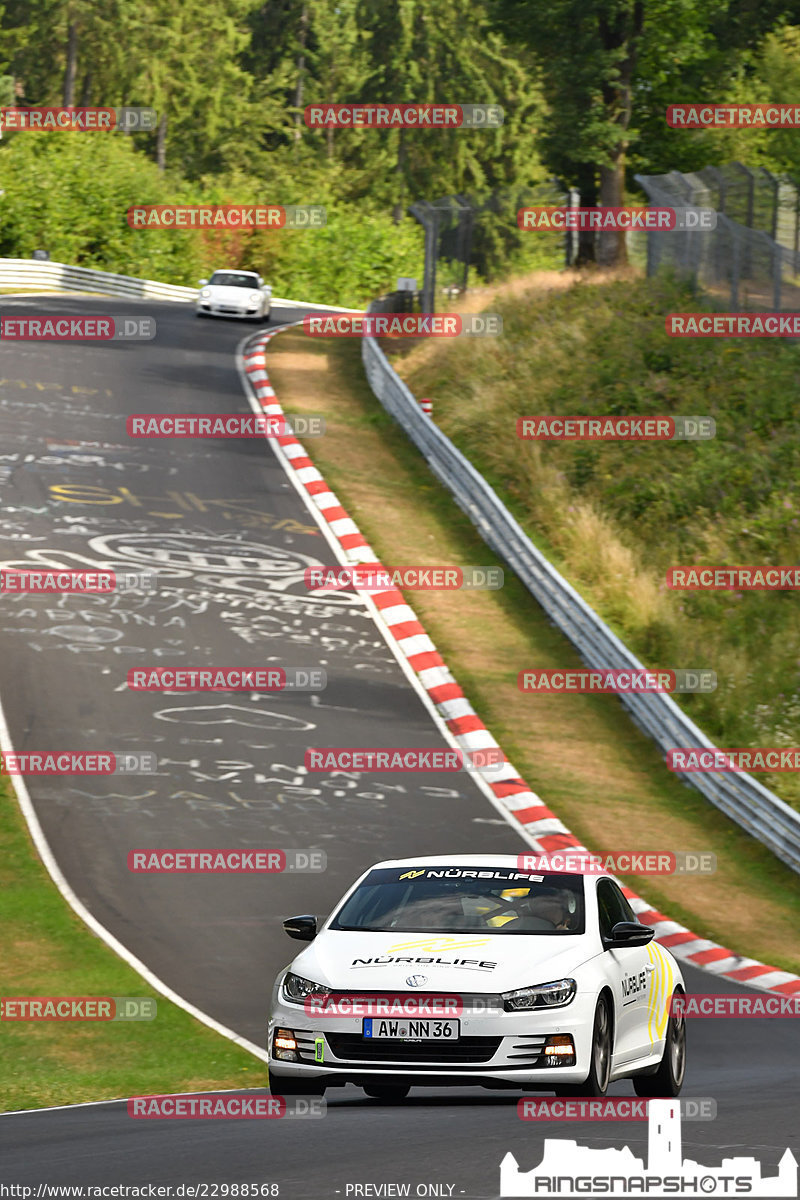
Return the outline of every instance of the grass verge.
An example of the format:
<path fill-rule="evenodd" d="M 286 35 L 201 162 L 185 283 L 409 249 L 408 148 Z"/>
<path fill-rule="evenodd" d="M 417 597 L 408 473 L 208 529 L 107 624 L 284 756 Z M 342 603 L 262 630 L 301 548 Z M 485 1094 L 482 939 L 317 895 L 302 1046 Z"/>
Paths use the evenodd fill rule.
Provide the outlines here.
<path fill-rule="evenodd" d="M 162 1093 L 265 1086 L 266 1065 L 158 995 L 83 924 L 65 903 L 39 858 L 8 780 L 0 778 L 0 887 L 3 897 L 0 925 L 0 995 L 5 996 L 149 996 L 157 999 L 157 1016 L 153 1021 L 131 1022 L 0 1021 L 0 1105 L 4 1111 Z"/>
<path fill-rule="evenodd" d="M 680 697 L 680 706 L 722 747 L 796 747 L 800 742 L 800 616 L 796 592 L 676 591 L 666 588 L 666 570 L 677 565 L 784 565 L 800 562 L 800 417 L 794 400 L 800 380 L 800 343 L 779 338 L 674 338 L 665 333 L 668 312 L 711 311 L 712 301 L 670 278 L 595 281 L 591 278 L 556 292 L 550 283 L 498 296 L 492 306 L 504 319 L 502 338 L 430 339 L 399 358 L 397 368 L 416 395 L 433 397 L 436 422 L 502 496 L 533 541 L 647 665 L 712 668 L 720 681 L 715 692 Z M 701 442 L 538 442 L 517 438 L 516 418 L 535 414 L 669 416 L 710 415 L 716 421 L 716 437 Z M 784 800 L 800 809 L 800 773 L 760 772 L 755 776 Z"/>

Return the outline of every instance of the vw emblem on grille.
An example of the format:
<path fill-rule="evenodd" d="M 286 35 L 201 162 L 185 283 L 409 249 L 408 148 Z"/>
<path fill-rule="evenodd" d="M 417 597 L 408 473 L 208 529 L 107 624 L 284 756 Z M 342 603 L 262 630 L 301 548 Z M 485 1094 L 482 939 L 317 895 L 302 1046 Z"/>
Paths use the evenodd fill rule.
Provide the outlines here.
<path fill-rule="evenodd" d="M 423 975 L 412 975 L 406 978 L 406 984 L 411 987 L 422 987 L 427 981 L 427 977 Z"/>

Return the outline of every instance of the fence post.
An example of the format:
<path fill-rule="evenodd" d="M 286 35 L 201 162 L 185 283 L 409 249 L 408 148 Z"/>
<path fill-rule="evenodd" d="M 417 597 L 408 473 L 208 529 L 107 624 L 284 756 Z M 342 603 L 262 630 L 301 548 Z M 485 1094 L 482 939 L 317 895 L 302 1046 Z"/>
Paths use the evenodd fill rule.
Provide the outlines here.
<path fill-rule="evenodd" d="M 773 242 L 772 250 L 773 252 L 773 308 L 775 312 L 780 312 L 781 308 L 782 276 L 782 248 L 777 242 Z"/>

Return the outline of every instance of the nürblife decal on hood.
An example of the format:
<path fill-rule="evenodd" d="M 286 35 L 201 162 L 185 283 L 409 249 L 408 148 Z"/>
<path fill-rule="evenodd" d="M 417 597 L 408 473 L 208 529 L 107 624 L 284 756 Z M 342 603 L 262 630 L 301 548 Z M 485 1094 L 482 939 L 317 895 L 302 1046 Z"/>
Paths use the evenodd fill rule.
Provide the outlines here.
<path fill-rule="evenodd" d="M 364 966 L 383 966 L 399 964 L 409 964 L 433 966 L 437 965 L 477 970 L 492 970 L 498 965 L 496 962 L 461 958 L 444 959 L 439 957 L 423 956 L 418 957 L 390 955 L 380 955 L 370 957 L 356 958 L 351 962 L 351 967 Z"/>

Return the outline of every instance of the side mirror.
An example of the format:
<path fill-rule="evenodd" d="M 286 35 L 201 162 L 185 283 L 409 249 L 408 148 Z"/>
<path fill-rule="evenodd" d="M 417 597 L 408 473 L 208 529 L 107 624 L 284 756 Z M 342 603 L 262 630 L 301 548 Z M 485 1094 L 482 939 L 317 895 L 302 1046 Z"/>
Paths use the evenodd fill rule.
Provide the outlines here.
<path fill-rule="evenodd" d="M 284 929 L 288 936 L 294 939 L 304 941 L 312 941 L 315 937 L 317 933 L 317 920 L 316 916 L 308 915 L 302 915 L 287 919 L 283 923 Z"/>
<path fill-rule="evenodd" d="M 203 286 L 208 284 L 208 280 L 204 278 L 198 281 L 199 285 Z"/>
<path fill-rule="evenodd" d="M 603 939 L 606 948 L 612 947 L 643 946 L 647 944 L 653 939 L 655 932 L 652 927 L 643 925 L 636 922 L 618 922 L 612 928 L 610 936 Z"/>

